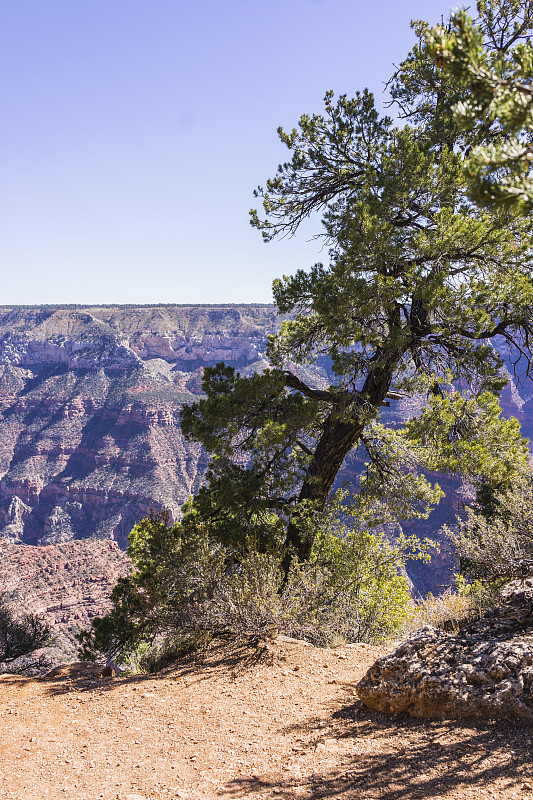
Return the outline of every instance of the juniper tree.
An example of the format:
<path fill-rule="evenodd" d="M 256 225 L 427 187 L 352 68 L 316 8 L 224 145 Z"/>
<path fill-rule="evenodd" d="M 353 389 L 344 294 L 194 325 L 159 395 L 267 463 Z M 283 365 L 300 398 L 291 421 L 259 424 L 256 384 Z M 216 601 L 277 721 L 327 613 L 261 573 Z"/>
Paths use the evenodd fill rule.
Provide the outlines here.
<path fill-rule="evenodd" d="M 207 482 L 195 500 L 195 508 L 221 536 L 252 537 L 268 546 L 280 541 L 304 561 L 310 557 L 314 539 L 313 514 L 325 510 L 347 454 L 360 451 L 368 467 L 351 499 L 359 519 L 375 525 L 388 517 L 425 516 L 442 493 L 419 473 L 416 467 L 465 469 L 475 478 L 504 479 L 526 452 L 516 421 L 502 421 L 495 397 L 503 385 L 501 359 L 493 345 L 496 339 L 530 367 L 533 324 L 533 283 L 530 269 L 532 222 L 501 209 L 483 211 L 468 201 L 463 152 L 482 141 L 483 131 L 464 132 L 454 121 L 450 104 L 462 95 L 448 75 L 437 68 L 424 38 L 429 26 L 418 23 L 420 41 L 393 78 L 389 91 L 404 120 L 398 124 L 377 112 L 372 94 L 367 89 L 351 97 L 326 94 L 323 113 L 302 116 L 294 131 L 278 130 L 290 157 L 256 195 L 262 202 L 262 212 L 252 211 L 252 223 L 267 241 L 296 234 L 303 220 L 321 218 L 319 230 L 328 248 L 328 260 L 274 281 L 274 298 L 283 320 L 280 332 L 271 338 L 268 349 L 270 368 L 246 378 L 222 363 L 204 371 L 204 398 L 181 412 L 184 435 L 201 441 L 213 456 Z M 427 394 L 429 404 L 419 420 L 401 429 L 380 422 L 381 407 L 395 404 L 401 395 Z M 312 364 L 327 363 L 329 379 L 326 384 L 306 378 Z"/>

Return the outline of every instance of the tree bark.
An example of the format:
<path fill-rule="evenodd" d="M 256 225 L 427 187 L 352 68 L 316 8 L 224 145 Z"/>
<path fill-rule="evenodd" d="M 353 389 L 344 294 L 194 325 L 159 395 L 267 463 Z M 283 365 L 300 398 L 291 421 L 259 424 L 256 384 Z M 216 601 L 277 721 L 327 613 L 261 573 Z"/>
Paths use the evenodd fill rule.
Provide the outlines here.
<path fill-rule="evenodd" d="M 324 422 L 321 436 L 316 446 L 313 457 L 303 481 L 299 495 L 299 501 L 312 501 L 315 510 L 322 511 L 326 504 L 334 482 L 346 456 L 360 437 L 373 415 L 358 408 L 357 400 L 363 398 L 365 405 L 371 409 L 378 409 L 383 403 L 389 391 L 395 368 L 401 356 L 399 352 L 389 353 L 380 359 L 369 372 L 361 392 L 353 395 L 353 419 L 347 421 L 345 417 L 347 407 L 342 419 L 339 411 L 333 410 Z M 310 557 L 315 535 L 305 533 L 297 519 L 291 518 L 287 526 L 286 541 L 301 563 L 307 561 Z"/>
<path fill-rule="evenodd" d="M 358 422 L 348 423 L 339 421 L 331 414 L 325 422 L 322 435 L 318 443 L 311 463 L 305 476 L 299 495 L 299 501 L 311 501 L 318 512 L 323 510 L 329 496 L 332 486 L 345 457 L 352 448 L 363 431 L 364 423 Z M 310 557 L 314 536 L 304 534 L 297 520 L 291 519 L 287 527 L 287 543 L 300 561 L 307 561 Z"/>

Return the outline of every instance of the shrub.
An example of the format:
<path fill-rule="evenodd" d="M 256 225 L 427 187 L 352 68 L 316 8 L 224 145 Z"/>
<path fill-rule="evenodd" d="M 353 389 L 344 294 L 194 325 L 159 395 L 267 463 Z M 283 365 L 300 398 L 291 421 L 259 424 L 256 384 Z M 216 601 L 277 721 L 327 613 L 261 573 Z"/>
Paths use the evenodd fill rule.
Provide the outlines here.
<path fill-rule="evenodd" d="M 525 577 L 533 572 L 533 477 L 528 469 L 514 479 L 507 487 L 493 493 L 490 498 L 490 504 L 479 505 L 466 509 L 464 518 L 459 518 L 455 529 L 445 529 L 459 557 L 461 572 L 471 580 L 480 580 L 487 584 L 497 588 L 514 579 Z"/>
<path fill-rule="evenodd" d="M 480 618 L 483 613 L 497 604 L 498 600 L 498 592 L 483 585 L 479 580 L 468 584 L 462 576 L 456 576 L 457 581 L 455 589 L 451 588 L 436 597 L 430 593 L 421 601 L 414 606 L 412 616 L 401 630 L 402 636 L 407 636 L 419 629 L 429 625 L 453 634 L 458 633 L 460 629 L 470 622 Z"/>
<path fill-rule="evenodd" d="M 5 667 L 21 657 L 29 655 L 50 643 L 51 639 L 51 629 L 38 615 L 23 613 L 17 615 L 9 606 L 5 597 L 0 597 L 0 663 Z"/>
<path fill-rule="evenodd" d="M 188 636 L 184 635 L 167 636 L 159 635 L 152 641 L 140 641 L 133 647 L 124 653 L 121 661 L 123 670 L 127 673 L 136 674 L 149 674 L 159 672 L 188 654 L 199 649 L 208 643 L 212 637 L 202 632 Z"/>
<path fill-rule="evenodd" d="M 136 568 L 132 574 L 120 580 L 113 592 L 114 610 L 106 617 L 94 620 L 91 629 L 80 636 L 83 656 L 92 658 L 100 651 L 114 656 L 133 669 L 149 670 L 189 648 L 201 644 L 218 635 L 269 637 L 280 633 L 323 645 L 341 641 L 379 642 L 392 635 L 410 615 L 412 603 L 403 567 L 405 556 L 416 555 L 412 539 L 392 547 L 382 534 L 359 529 L 350 530 L 331 519 L 323 518 L 310 562 L 302 563 L 293 558 L 287 571 L 285 565 L 286 554 L 282 550 L 263 552 L 252 542 L 237 551 L 210 538 L 207 526 L 191 517 L 171 526 L 165 514 L 148 518 L 132 530 L 129 552 Z"/>

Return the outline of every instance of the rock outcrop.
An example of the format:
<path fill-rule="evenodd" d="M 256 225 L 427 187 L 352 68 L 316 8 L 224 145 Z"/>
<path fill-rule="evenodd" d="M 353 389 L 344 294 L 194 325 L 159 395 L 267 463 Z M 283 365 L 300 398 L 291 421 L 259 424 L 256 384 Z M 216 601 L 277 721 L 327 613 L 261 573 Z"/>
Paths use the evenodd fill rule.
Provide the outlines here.
<path fill-rule="evenodd" d="M 510 719 L 517 718 L 533 720 L 533 579 L 511 583 L 502 596 L 502 604 L 454 635 L 429 627 L 424 628 L 389 655 L 377 660 L 357 687 L 358 696 L 368 707 L 380 711 L 410 714 L 417 717 L 442 718 L 491 718 Z"/>
<path fill-rule="evenodd" d="M 32 613 L 40 615 L 51 625 L 54 636 L 54 643 L 39 654 L 46 656 L 46 663 L 53 664 L 75 657 L 79 646 L 75 638 L 79 631 L 88 627 L 95 616 L 102 616 L 111 610 L 110 594 L 118 579 L 128 573 L 132 563 L 113 541 L 86 540 L 39 547 L 0 541 L 0 558 L 2 566 L 0 573 L 0 592 L 3 602 L 7 602 L 15 612 Z"/>

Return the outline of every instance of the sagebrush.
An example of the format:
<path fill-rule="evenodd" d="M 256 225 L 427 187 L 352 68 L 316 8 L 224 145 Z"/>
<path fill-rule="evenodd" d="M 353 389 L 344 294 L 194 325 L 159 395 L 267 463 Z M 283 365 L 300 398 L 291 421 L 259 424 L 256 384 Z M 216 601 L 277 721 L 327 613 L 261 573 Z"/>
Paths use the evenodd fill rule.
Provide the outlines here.
<path fill-rule="evenodd" d="M 286 555 L 283 550 L 263 552 L 252 542 L 237 551 L 211 538 L 207 527 L 189 519 L 171 526 L 164 514 L 145 519 L 131 531 L 129 552 L 134 564 L 134 572 L 119 581 L 112 595 L 114 608 L 108 616 L 93 621 L 92 628 L 80 636 L 84 658 L 103 652 L 124 661 L 149 661 L 150 647 L 159 651 L 167 639 L 174 651 L 217 635 L 268 637 L 283 634 L 304 639 L 318 645 L 341 641 L 380 642 L 394 633 L 411 613 L 412 603 L 403 566 L 405 558 L 416 553 L 413 541 L 392 546 L 381 533 L 326 524 L 318 534 L 311 560 L 305 564 L 292 557 L 288 573 L 284 565 Z"/>

